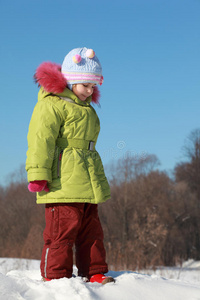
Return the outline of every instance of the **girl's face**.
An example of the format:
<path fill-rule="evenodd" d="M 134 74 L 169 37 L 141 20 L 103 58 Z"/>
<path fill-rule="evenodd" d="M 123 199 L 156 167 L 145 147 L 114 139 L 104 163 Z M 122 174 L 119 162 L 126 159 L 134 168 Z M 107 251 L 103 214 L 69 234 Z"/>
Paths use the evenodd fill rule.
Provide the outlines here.
<path fill-rule="evenodd" d="M 82 83 L 78 84 L 74 84 L 72 87 L 72 89 L 73 93 L 82 101 L 85 101 L 88 97 L 92 95 L 95 85 L 96 84 L 90 83 Z"/>

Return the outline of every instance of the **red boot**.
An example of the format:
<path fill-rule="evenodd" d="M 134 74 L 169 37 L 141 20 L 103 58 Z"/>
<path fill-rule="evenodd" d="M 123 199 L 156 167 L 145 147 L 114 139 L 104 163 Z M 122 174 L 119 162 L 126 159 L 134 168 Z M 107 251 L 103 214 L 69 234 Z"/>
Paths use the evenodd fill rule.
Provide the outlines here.
<path fill-rule="evenodd" d="M 51 279 L 47 279 L 49 278 L 42 277 L 42 279 L 44 282 L 49 281 L 53 280 Z"/>
<path fill-rule="evenodd" d="M 104 284 L 112 282 L 115 282 L 114 278 L 113 278 L 110 276 L 106 276 L 103 274 L 96 274 L 92 276 L 91 275 L 90 282 L 94 283 L 95 282 L 99 283 Z"/>

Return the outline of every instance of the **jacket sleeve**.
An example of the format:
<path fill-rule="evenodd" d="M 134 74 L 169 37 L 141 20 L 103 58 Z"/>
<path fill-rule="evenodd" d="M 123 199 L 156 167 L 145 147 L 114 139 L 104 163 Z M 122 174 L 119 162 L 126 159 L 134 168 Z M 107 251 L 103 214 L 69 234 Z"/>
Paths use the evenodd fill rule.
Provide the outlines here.
<path fill-rule="evenodd" d="M 62 122 L 62 116 L 58 108 L 47 99 L 43 99 L 45 100 L 37 103 L 33 112 L 31 120 L 29 125 L 28 140 L 28 148 L 27 155 L 26 166 L 28 181 L 41 180 L 46 180 L 50 182 L 52 181 L 52 174 L 51 170 L 55 152 L 55 148 L 56 140 L 58 136 Z"/>

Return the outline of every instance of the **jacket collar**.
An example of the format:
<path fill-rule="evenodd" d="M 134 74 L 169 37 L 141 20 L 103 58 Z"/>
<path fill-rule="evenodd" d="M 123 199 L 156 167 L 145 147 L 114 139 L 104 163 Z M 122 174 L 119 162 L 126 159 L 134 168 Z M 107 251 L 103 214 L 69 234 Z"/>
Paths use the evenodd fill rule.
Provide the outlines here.
<path fill-rule="evenodd" d="M 72 91 L 67 88 L 66 87 L 64 91 L 63 92 L 63 93 L 56 94 L 60 97 L 67 98 L 68 98 L 72 99 L 75 103 L 80 105 L 83 106 L 89 106 L 92 100 L 92 97 L 91 96 L 86 99 L 85 101 L 81 101 Z"/>
<path fill-rule="evenodd" d="M 59 97 L 64 100 L 66 100 L 63 98 L 67 98 L 70 99 L 77 104 L 83 106 L 89 106 L 91 102 L 91 96 L 86 99 L 85 101 L 81 101 L 72 91 L 67 88 L 61 93 L 55 94 L 47 92 L 43 87 L 41 87 L 38 94 L 38 101 L 39 101 L 45 98 L 50 95 L 54 95 Z"/>

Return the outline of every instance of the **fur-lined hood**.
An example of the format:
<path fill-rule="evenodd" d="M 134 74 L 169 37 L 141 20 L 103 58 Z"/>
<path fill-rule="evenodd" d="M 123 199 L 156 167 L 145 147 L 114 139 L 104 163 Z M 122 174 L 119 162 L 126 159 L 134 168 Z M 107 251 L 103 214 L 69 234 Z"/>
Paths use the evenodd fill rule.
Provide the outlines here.
<path fill-rule="evenodd" d="M 55 63 L 49 62 L 43 62 L 37 69 L 35 74 L 34 77 L 35 82 L 39 84 L 38 85 L 43 87 L 45 91 L 49 93 L 58 94 L 63 93 L 63 92 L 67 86 L 67 81 L 61 72 L 61 65 Z M 95 86 L 94 91 L 92 95 L 92 102 L 98 104 L 100 98 L 100 94 L 99 90 L 97 86 Z"/>

